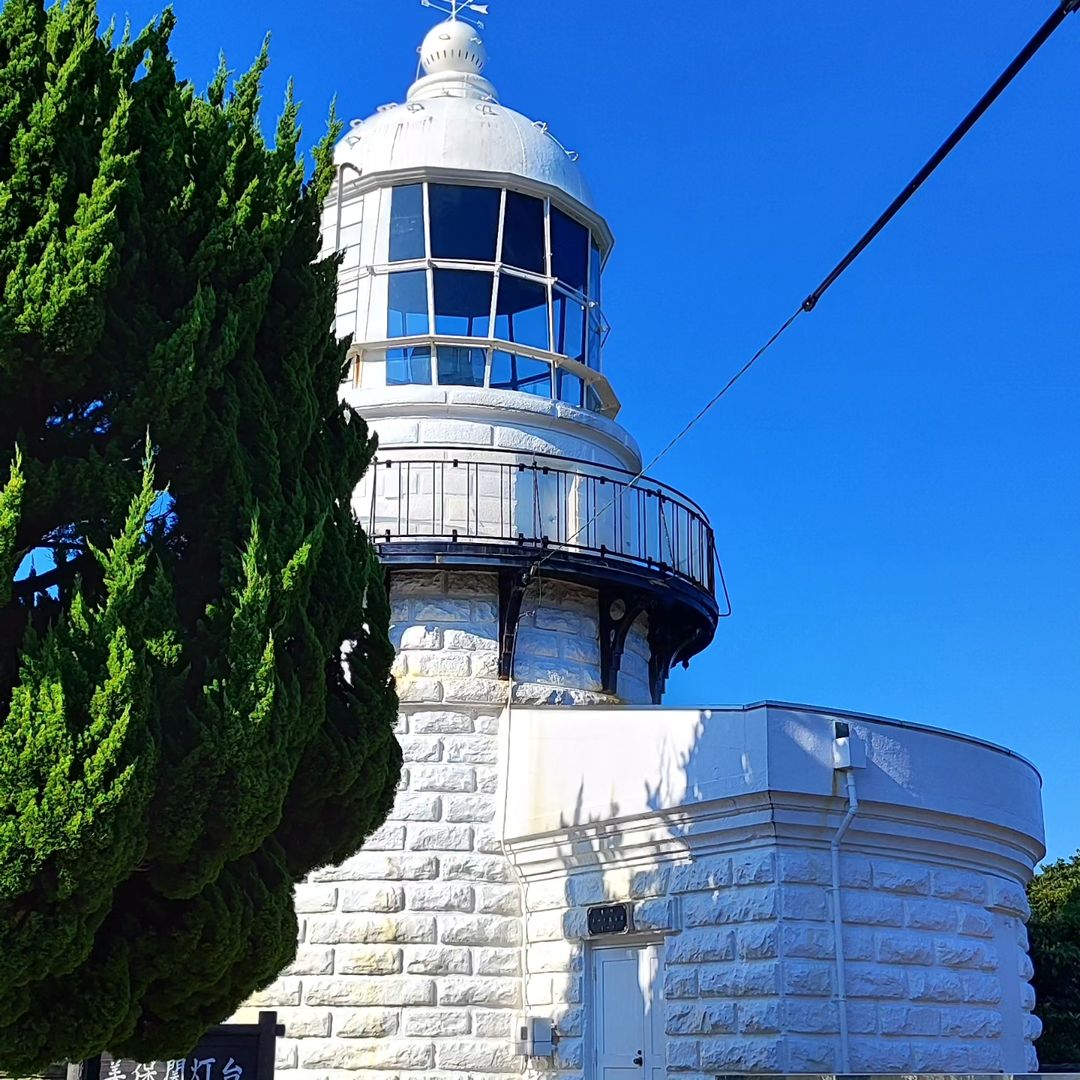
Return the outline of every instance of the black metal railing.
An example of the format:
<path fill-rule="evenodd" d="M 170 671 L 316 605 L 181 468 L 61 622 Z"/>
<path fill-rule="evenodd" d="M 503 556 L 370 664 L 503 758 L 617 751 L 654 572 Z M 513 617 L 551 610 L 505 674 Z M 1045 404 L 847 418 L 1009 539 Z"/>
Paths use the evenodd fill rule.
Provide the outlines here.
<path fill-rule="evenodd" d="M 666 485 L 620 469 L 553 455 L 443 447 L 427 447 L 381 452 L 358 488 L 356 507 L 376 543 L 435 540 L 464 544 L 510 544 L 523 548 L 572 553 L 640 566 L 662 574 L 674 574 L 715 596 L 716 562 L 714 534 L 703 511 L 691 500 Z"/>

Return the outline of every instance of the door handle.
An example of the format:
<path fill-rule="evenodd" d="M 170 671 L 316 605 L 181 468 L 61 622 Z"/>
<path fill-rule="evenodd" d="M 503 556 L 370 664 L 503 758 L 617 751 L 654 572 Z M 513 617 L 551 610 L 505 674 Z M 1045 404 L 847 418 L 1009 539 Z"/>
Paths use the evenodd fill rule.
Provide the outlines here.
<path fill-rule="evenodd" d="M 633 1064 L 636 1066 L 643 1066 L 643 1059 L 642 1052 L 643 1051 L 639 1050 L 633 1060 Z"/>

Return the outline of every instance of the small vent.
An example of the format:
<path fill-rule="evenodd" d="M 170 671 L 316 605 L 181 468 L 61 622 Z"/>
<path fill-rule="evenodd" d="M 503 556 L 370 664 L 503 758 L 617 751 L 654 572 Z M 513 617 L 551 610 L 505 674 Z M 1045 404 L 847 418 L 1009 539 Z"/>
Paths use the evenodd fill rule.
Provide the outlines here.
<path fill-rule="evenodd" d="M 587 910 L 587 928 L 590 936 L 597 936 L 617 934 L 628 934 L 632 926 L 630 904 L 626 903 L 615 904 L 592 907 Z"/>

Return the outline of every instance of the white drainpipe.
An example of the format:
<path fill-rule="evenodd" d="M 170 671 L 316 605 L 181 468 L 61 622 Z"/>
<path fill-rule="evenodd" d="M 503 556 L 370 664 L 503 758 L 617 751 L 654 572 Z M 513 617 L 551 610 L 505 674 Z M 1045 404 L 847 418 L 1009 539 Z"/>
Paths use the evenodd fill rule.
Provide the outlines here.
<path fill-rule="evenodd" d="M 843 918 L 841 906 L 841 887 L 840 854 L 841 844 L 859 809 L 854 769 L 865 766 L 865 750 L 860 740 L 850 734 L 846 724 L 838 724 L 834 750 L 834 768 L 844 773 L 847 802 L 847 811 L 830 843 L 832 907 L 835 947 L 836 997 L 838 1007 L 841 1057 L 841 1073 L 851 1073 L 843 935 Z"/>

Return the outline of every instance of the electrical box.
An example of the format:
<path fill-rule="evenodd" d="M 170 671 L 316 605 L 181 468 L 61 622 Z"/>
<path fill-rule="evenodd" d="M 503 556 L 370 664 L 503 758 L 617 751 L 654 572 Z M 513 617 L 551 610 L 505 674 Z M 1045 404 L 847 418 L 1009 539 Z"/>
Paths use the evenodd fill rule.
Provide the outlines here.
<path fill-rule="evenodd" d="M 525 1016 L 520 1019 L 517 1031 L 519 1036 L 515 1043 L 515 1054 L 530 1058 L 545 1058 L 553 1056 L 555 1037 L 553 1021 L 549 1018 Z"/>
<path fill-rule="evenodd" d="M 852 732 L 848 723 L 839 720 L 834 725 L 833 766 L 835 770 L 848 770 L 865 768 L 867 763 L 865 745 L 857 735 Z"/>

